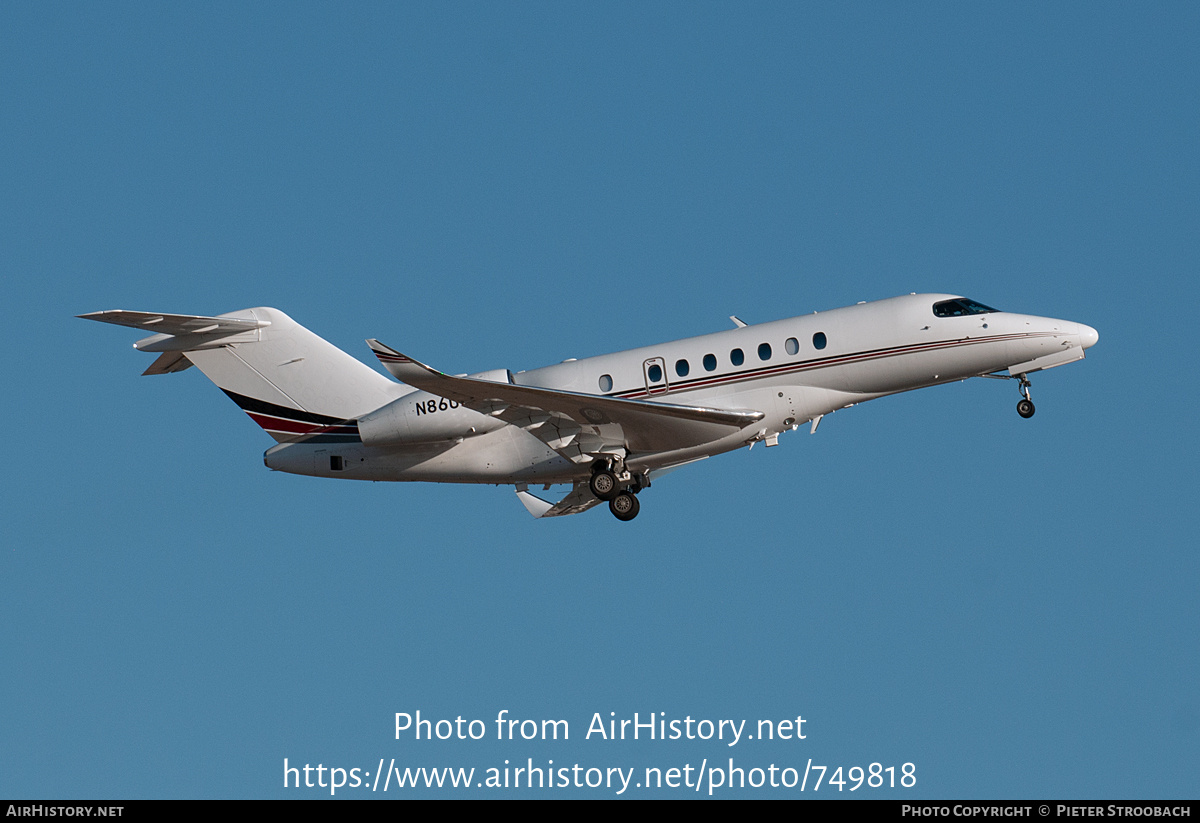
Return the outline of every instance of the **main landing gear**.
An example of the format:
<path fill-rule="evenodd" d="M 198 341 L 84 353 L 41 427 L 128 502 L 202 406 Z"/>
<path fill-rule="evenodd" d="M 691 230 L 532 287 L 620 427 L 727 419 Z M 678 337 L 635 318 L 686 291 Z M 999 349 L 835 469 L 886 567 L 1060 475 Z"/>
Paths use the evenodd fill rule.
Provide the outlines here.
<path fill-rule="evenodd" d="M 615 473 L 607 468 L 601 468 L 593 472 L 589 485 L 591 491 L 594 496 L 603 501 L 611 501 L 620 491 L 619 482 Z"/>
<path fill-rule="evenodd" d="M 640 510 L 640 504 L 637 497 L 630 491 L 622 491 L 609 501 L 609 507 L 611 512 L 618 520 L 625 521 L 629 521 L 635 518 Z"/>
<path fill-rule="evenodd" d="M 610 464 L 600 463 L 594 468 L 589 484 L 590 491 L 596 498 L 608 502 L 611 513 L 620 521 L 629 521 L 635 518 L 641 509 L 636 494 L 643 488 L 642 478 L 635 477 L 621 465 L 614 466 Z"/>

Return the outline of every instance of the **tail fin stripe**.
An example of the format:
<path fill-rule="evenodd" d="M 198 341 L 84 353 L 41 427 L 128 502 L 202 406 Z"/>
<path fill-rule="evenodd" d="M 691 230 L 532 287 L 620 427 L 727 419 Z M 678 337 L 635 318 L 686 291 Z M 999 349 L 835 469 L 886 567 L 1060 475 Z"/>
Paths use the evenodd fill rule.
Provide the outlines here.
<path fill-rule="evenodd" d="M 323 425 L 338 425 L 353 422 L 349 420 L 287 407 L 239 394 L 226 389 L 222 390 L 240 407 L 248 413 L 253 412 L 296 421 L 303 421 Z"/>
<path fill-rule="evenodd" d="M 223 389 L 227 395 L 245 411 L 251 419 L 279 441 L 301 439 L 306 442 L 325 443 L 339 443 L 362 442 L 356 420 L 347 420 L 285 407 Z"/>
<path fill-rule="evenodd" d="M 358 435 L 357 424 L 327 426 L 305 422 L 263 415 L 253 412 L 248 412 L 249 416 L 265 430 L 301 434 L 319 433 Z"/>

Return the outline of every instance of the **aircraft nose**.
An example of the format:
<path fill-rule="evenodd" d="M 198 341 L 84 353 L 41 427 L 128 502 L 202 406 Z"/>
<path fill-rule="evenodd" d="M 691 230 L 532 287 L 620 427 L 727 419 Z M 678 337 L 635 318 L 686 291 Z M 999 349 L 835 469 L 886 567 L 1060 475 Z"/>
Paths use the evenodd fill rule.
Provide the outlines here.
<path fill-rule="evenodd" d="M 1086 349 L 1095 345 L 1098 341 L 1098 333 L 1096 329 L 1086 325 L 1081 325 L 1080 330 L 1080 335 L 1083 348 Z"/>

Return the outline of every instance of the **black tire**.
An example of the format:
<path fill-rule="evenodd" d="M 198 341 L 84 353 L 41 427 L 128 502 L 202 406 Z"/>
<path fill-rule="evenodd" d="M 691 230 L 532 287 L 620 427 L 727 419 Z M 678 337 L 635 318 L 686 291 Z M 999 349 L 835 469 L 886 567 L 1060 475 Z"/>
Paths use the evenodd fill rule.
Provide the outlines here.
<path fill-rule="evenodd" d="M 636 496 L 627 491 L 622 491 L 609 501 L 609 507 L 611 512 L 618 520 L 625 521 L 629 521 L 635 518 L 640 510 L 640 504 Z"/>
<path fill-rule="evenodd" d="M 1027 399 L 1023 399 L 1018 402 L 1017 407 L 1018 414 L 1023 418 L 1031 418 L 1035 412 L 1035 407 L 1033 403 Z"/>
<path fill-rule="evenodd" d="M 590 490 L 594 496 L 603 501 L 611 501 L 619 494 L 620 488 L 615 474 L 607 470 L 599 470 L 592 475 L 589 484 Z"/>

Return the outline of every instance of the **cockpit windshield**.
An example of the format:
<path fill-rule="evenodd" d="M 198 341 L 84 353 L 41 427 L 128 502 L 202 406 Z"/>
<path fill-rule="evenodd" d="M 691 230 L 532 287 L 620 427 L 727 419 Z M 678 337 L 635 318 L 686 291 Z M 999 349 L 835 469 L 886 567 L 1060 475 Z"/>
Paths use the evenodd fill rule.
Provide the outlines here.
<path fill-rule="evenodd" d="M 934 315 L 938 317 L 956 317 L 982 314 L 995 313 L 1000 311 L 967 298 L 955 299 L 937 302 L 932 306 Z"/>

